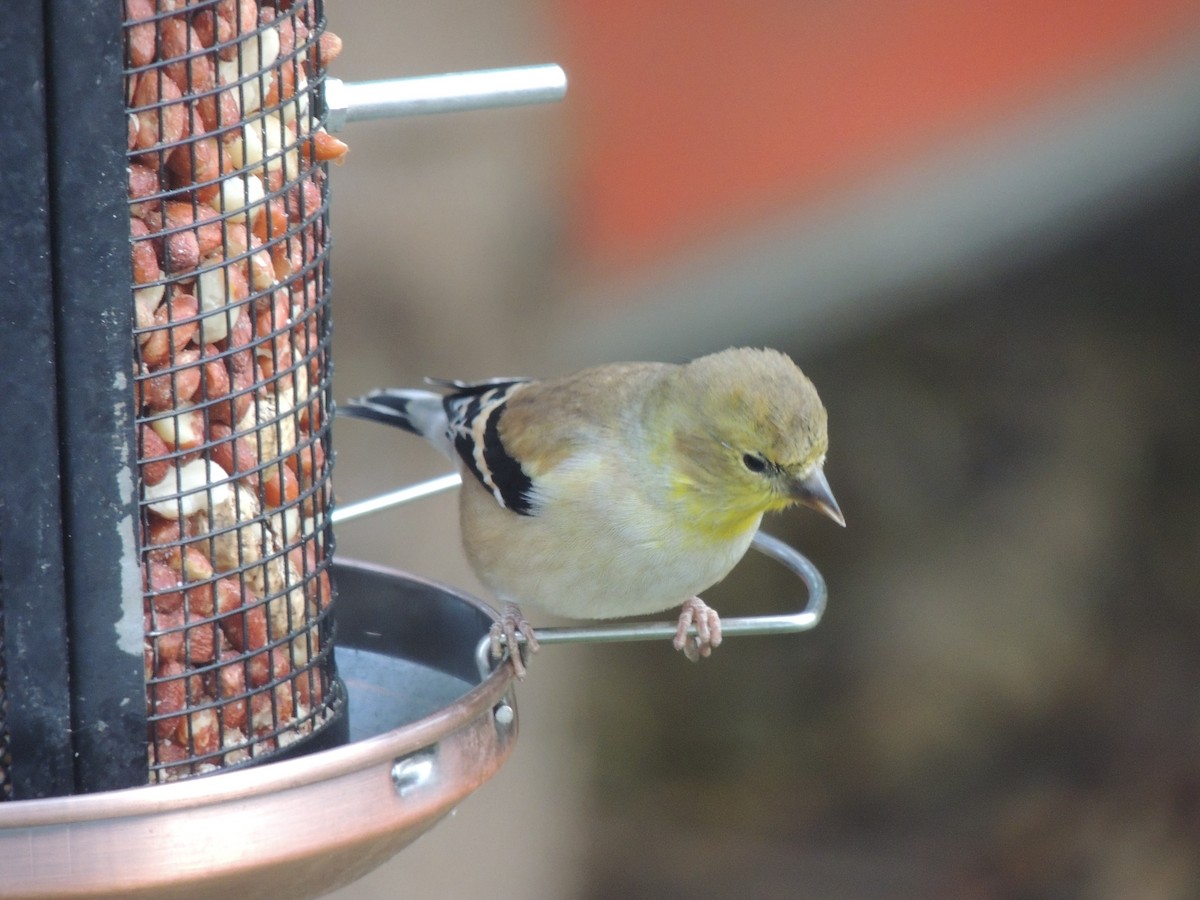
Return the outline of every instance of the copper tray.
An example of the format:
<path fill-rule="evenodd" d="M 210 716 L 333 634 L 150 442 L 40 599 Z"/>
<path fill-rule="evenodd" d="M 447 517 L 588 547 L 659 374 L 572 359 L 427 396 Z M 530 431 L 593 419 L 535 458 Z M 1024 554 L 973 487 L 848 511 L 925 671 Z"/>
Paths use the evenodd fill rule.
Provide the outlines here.
<path fill-rule="evenodd" d="M 492 609 L 470 596 L 406 574 L 361 563 L 341 561 L 333 569 L 339 593 L 337 664 L 349 693 L 350 743 L 300 757 L 168 784 L 94 794 L 0 803 L 0 897 L 21 897 L 314 897 L 356 880 L 414 841 L 493 775 L 510 755 L 518 733 L 509 665 L 481 677 L 475 661 L 476 647 L 495 619 Z"/>

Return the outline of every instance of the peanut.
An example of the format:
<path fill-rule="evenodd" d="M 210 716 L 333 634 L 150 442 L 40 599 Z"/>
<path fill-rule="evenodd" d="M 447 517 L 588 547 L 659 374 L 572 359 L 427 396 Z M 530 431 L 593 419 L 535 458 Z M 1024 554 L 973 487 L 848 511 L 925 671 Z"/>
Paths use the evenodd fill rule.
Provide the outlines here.
<path fill-rule="evenodd" d="M 151 561 L 148 566 L 148 575 L 144 575 L 145 587 L 146 592 L 151 595 L 151 603 L 157 616 L 166 616 L 181 612 L 183 604 L 183 595 L 180 589 L 179 575 L 164 564 Z"/>
<path fill-rule="evenodd" d="M 228 402 L 230 391 L 230 379 L 224 358 L 212 358 L 203 364 L 202 393 L 203 400 L 207 403 L 228 407 Z M 214 345 L 205 345 L 203 352 L 204 357 L 218 357 L 219 352 Z"/>
<path fill-rule="evenodd" d="M 231 490 L 225 473 L 214 463 L 201 460 L 194 460 L 176 468 L 176 477 L 168 476 L 158 485 L 145 488 L 144 494 L 149 510 L 165 518 L 184 518 L 226 502 Z"/>
<path fill-rule="evenodd" d="M 200 341 L 204 344 L 218 343 L 228 336 L 238 311 L 236 305 L 250 296 L 246 263 L 225 263 L 221 258 L 206 258 L 197 280 L 196 289 L 202 316 L 200 323 Z M 236 308 L 232 312 L 227 308 L 232 305 Z"/>
<path fill-rule="evenodd" d="M 233 436 L 230 425 L 222 423 L 213 423 L 210 427 L 210 435 L 214 445 L 211 451 L 212 459 L 234 477 L 240 477 L 243 482 L 253 487 L 257 486 L 259 479 L 257 469 L 259 462 L 253 442 L 248 438 L 240 436 Z"/>
<path fill-rule="evenodd" d="M 212 256 L 222 245 L 222 224 L 215 209 L 207 204 L 175 201 L 164 203 L 165 218 L 167 226 L 173 229 L 180 229 L 195 225 L 194 230 L 185 233 L 194 234 L 198 254 L 202 258 Z"/>
<path fill-rule="evenodd" d="M 253 235 L 263 242 L 277 240 L 286 233 L 288 222 L 287 208 L 283 198 L 274 197 L 267 201 L 266 215 L 257 216 L 253 222 Z M 274 274 L 273 262 L 272 264 L 272 274 Z"/>
<path fill-rule="evenodd" d="M 230 650 L 223 650 L 219 658 L 224 663 L 216 671 L 216 688 L 219 698 L 232 701 L 222 705 L 220 708 L 224 725 L 228 728 L 241 728 L 246 725 L 249 713 L 248 704 L 244 696 L 246 691 L 245 664 L 239 654 Z"/>
<path fill-rule="evenodd" d="M 185 129 L 187 108 L 182 101 L 182 93 L 177 83 L 161 71 L 149 70 L 139 75 L 133 97 L 139 128 L 134 149 L 146 150 L 176 143 L 182 138 Z M 138 159 L 153 169 L 159 166 L 159 154 L 145 153 Z"/>
<path fill-rule="evenodd" d="M 155 26 L 152 20 L 155 12 L 151 0 L 125 0 L 125 17 L 128 22 L 138 23 L 130 26 L 127 33 L 126 50 L 127 60 L 131 66 L 137 68 L 148 65 L 155 57 Z"/>
<path fill-rule="evenodd" d="M 323 68 L 328 66 L 341 54 L 343 47 L 343 40 L 334 33 L 324 30 L 318 39 L 317 46 L 316 59 L 312 61 L 314 68 Z"/>
<path fill-rule="evenodd" d="M 334 161 L 339 163 L 344 162 L 344 157 L 349 149 L 348 145 L 339 139 L 327 133 L 322 127 L 311 133 L 310 139 L 305 142 L 305 158 L 310 159 L 314 157 L 318 161 Z"/>
<path fill-rule="evenodd" d="M 268 653 L 260 653 L 250 658 L 247 665 L 247 674 L 250 684 L 254 687 L 260 687 L 270 682 L 278 680 L 290 675 L 292 667 L 290 660 L 283 646 L 274 648 Z"/>
<path fill-rule="evenodd" d="M 288 466 L 270 466 L 265 472 L 262 481 L 264 506 L 268 508 L 278 508 L 286 504 L 294 503 L 299 494 L 299 485 L 295 473 Z"/>
<path fill-rule="evenodd" d="M 150 422 L 151 426 L 168 445 L 182 451 L 194 449 L 203 443 L 203 416 L 198 410 L 186 409 L 175 414 L 154 419 Z M 169 514 L 160 510 L 160 514 L 165 515 Z"/>
<path fill-rule="evenodd" d="M 214 633 L 214 625 L 210 623 L 205 623 L 187 629 L 185 633 L 186 655 L 187 661 L 193 665 L 202 665 L 215 659 L 216 637 Z"/>
<path fill-rule="evenodd" d="M 251 713 L 252 725 L 257 733 L 270 732 L 275 731 L 279 722 L 287 722 L 294 714 L 294 705 L 289 682 L 283 682 L 270 691 L 253 694 L 251 698 Z"/>
<path fill-rule="evenodd" d="M 164 412 L 188 404 L 195 395 L 199 387 L 201 376 L 201 368 L 195 364 L 199 359 L 199 349 L 184 349 L 174 354 L 173 360 L 169 360 L 165 370 L 139 381 L 143 403 L 150 412 Z"/>
<path fill-rule="evenodd" d="M 175 730 L 179 723 L 179 717 L 171 715 L 182 711 L 186 703 L 186 689 L 183 678 L 184 670 L 180 661 L 161 662 L 156 672 L 156 677 L 165 680 L 150 685 L 152 714 L 156 716 L 172 716 L 168 718 L 161 718 L 154 722 L 155 731 L 160 739 L 169 737 Z"/>
<path fill-rule="evenodd" d="M 223 577 L 216 582 L 216 608 L 219 615 L 226 616 L 238 609 L 244 604 L 244 592 L 237 579 L 233 577 Z"/>
<path fill-rule="evenodd" d="M 133 161 L 129 166 L 129 199 L 141 199 L 156 193 L 161 189 L 157 173 L 149 167 Z"/>
<path fill-rule="evenodd" d="M 205 555 L 193 545 L 184 548 L 180 563 L 181 567 L 180 573 L 186 582 L 193 583 L 207 582 L 212 579 L 214 573 L 211 563 Z M 192 600 L 189 596 L 189 609 Z M 211 606 L 211 599 L 208 604 Z"/>
<path fill-rule="evenodd" d="M 218 16 L 215 8 L 210 7 L 196 11 L 191 21 L 201 45 L 211 50 L 217 42 L 228 39 L 230 27 L 228 22 L 222 23 Z M 223 26 L 225 35 L 220 34 Z"/>
<path fill-rule="evenodd" d="M 207 48 L 226 44 L 234 39 L 238 33 L 233 21 L 233 4 L 228 0 L 223 0 L 215 6 L 199 10 L 194 14 L 192 23 L 203 46 Z M 222 58 L 232 58 L 233 48 L 222 46 L 220 50 Z"/>
<path fill-rule="evenodd" d="M 199 133 L 228 135 L 227 129 L 235 128 L 242 117 L 240 105 L 236 91 L 232 89 L 226 89 L 199 97 L 196 102 L 196 110 L 204 131 Z"/>
<path fill-rule="evenodd" d="M 195 29 L 179 18 L 170 18 L 161 24 L 160 60 L 179 60 L 163 67 L 168 76 L 176 83 L 187 96 L 201 95 L 212 90 L 216 85 L 215 64 L 210 54 L 206 52 Z"/>
<path fill-rule="evenodd" d="M 241 613 L 224 618 L 220 622 L 220 626 L 231 646 L 239 652 L 260 649 L 267 644 L 267 613 L 264 605 L 249 607 Z"/>
<path fill-rule="evenodd" d="M 182 662 L 185 650 L 184 629 L 185 618 L 181 607 L 170 611 L 156 612 L 146 615 L 146 632 L 154 635 L 154 647 L 160 662 L 160 669 L 163 664 L 178 664 Z"/>
<path fill-rule="evenodd" d="M 216 137 L 200 137 L 174 148 L 167 157 L 167 166 L 173 177 L 173 186 L 181 188 L 192 188 L 197 198 L 206 202 L 215 197 L 219 190 L 219 180 L 222 173 L 223 157 L 227 155 L 223 153 L 221 143 Z M 206 133 L 198 111 L 192 110 L 191 134 L 196 135 Z"/>
<path fill-rule="evenodd" d="M 143 424 L 138 427 L 141 444 L 140 453 L 142 480 L 148 485 L 156 485 L 164 479 L 170 468 L 171 464 L 167 458 L 170 451 L 166 444 L 158 434 L 148 425 Z"/>
<path fill-rule="evenodd" d="M 187 357 L 181 352 L 195 336 L 198 330 L 197 316 L 198 306 L 196 298 L 188 294 L 176 294 L 169 302 L 162 305 L 155 311 L 149 335 L 141 350 L 141 361 L 149 369 L 153 370 L 169 363 L 173 353 L 177 364 L 181 364 Z M 158 410 L 169 407 L 157 406 Z M 170 402 L 168 397 L 161 402 Z"/>
<path fill-rule="evenodd" d="M 131 217 L 131 263 L 134 284 L 145 284 L 161 280 L 164 277 L 155 252 L 153 240 L 149 235 L 149 228 L 143 220 Z"/>
<path fill-rule="evenodd" d="M 190 748 L 193 756 L 203 756 L 217 751 L 220 747 L 220 732 L 216 712 L 211 708 L 206 708 L 177 718 L 174 739 L 185 748 Z M 200 702 L 198 698 L 192 702 Z"/>
<path fill-rule="evenodd" d="M 228 415 L 222 411 L 223 404 L 216 404 L 210 410 L 210 416 L 215 421 L 220 421 L 230 425 L 240 422 L 245 416 L 253 399 L 252 389 L 256 380 L 255 363 L 252 346 L 254 340 L 253 327 L 248 311 L 242 307 L 234 320 L 229 336 L 224 341 L 230 373 L 231 387 L 231 401 Z"/>

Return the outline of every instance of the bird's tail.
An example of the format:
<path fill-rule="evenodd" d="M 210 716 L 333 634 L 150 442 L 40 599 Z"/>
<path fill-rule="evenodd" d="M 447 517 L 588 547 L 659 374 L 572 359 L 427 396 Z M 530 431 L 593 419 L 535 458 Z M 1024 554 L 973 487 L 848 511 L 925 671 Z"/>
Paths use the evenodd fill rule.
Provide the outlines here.
<path fill-rule="evenodd" d="M 375 421 L 405 430 L 424 438 L 448 454 L 452 453 L 447 433 L 448 421 L 443 396 L 429 391 L 414 389 L 382 389 L 373 391 L 362 397 L 355 398 L 337 405 L 337 414 Z"/>

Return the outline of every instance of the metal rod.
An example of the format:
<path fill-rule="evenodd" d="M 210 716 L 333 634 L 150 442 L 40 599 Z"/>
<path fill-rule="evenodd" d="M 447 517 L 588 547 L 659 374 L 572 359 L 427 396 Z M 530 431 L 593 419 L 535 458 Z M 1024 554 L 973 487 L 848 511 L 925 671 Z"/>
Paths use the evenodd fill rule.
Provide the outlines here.
<path fill-rule="evenodd" d="M 324 95 L 328 113 L 326 128 L 331 132 L 340 132 L 348 122 L 416 115 L 474 110 L 559 101 L 566 95 L 567 79 L 564 70 L 557 63 L 528 66 L 431 75 L 362 82 L 344 82 L 339 79 L 327 77 L 324 83 Z"/>
<path fill-rule="evenodd" d="M 337 525 L 367 515 L 450 490 L 461 485 L 461 479 L 458 473 L 452 473 L 392 491 L 378 496 L 336 507 L 330 517 L 333 524 Z"/>
<path fill-rule="evenodd" d="M 795 613 L 721 619 L 723 637 L 793 633 L 812 629 L 820 622 L 827 604 L 827 588 L 823 576 L 810 560 L 782 540 L 760 531 L 753 538 L 751 547 L 783 565 L 804 583 L 807 593 L 807 603 Z M 677 622 L 607 623 L 573 627 L 548 627 L 535 630 L 537 641 L 545 644 L 590 642 L 594 643 L 656 640 L 674 637 L 677 631 Z M 333 524 L 337 524 L 449 490 L 462 484 L 458 473 L 451 473 L 375 497 L 338 507 L 332 515 Z M 490 634 L 481 639 L 476 649 L 476 659 L 482 673 L 490 672 Z"/>
<path fill-rule="evenodd" d="M 809 560 L 789 545 L 770 535 L 760 532 L 752 540 L 752 547 L 782 564 L 804 582 L 808 596 L 806 606 L 796 613 L 721 619 L 721 629 L 724 637 L 790 633 L 809 630 L 818 624 L 826 606 L 827 594 L 824 578 Z M 538 641 L 545 644 L 590 642 L 642 641 L 675 637 L 678 623 L 670 622 L 635 623 L 609 623 L 591 626 L 542 628 L 535 631 Z"/>
<path fill-rule="evenodd" d="M 753 538 L 752 547 L 784 565 L 804 583 L 807 591 L 807 603 L 796 613 L 721 619 L 722 637 L 794 633 L 813 629 L 823 616 L 827 602 L 827 588 L 824 578 L 811 561 L 782 540 L 760 531 Z M 536 639 L 543 644 L 570 643 L 597 643 L 660 640 L 674 637 L 677 632 L 677 622 L 654 622 L 614 623 L 573 627 L 552 627 L 535 629 Z M 491 635 L 481 639 L 476 648 L 476 661 L 482 675 L 491 670 Z M 697 630 L 693 627 L 689 632 L 694 637 Z"/>

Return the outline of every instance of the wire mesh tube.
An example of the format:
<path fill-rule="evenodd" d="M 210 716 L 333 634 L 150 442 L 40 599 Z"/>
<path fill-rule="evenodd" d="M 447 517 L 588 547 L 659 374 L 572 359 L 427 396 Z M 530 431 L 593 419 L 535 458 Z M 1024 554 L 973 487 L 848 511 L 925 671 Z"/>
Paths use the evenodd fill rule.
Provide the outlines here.
<path fill-rule="evenodd" d="M 331 504 L 328 218 L 327 162 L 341 157 L 347 147 L 322 129 L 316 91 L 341 42 L 326 30 L 320 0 L 270 3 L 249 0 L 125 0 L 126 89 L 136 389 L 150 781 L 163 781 L 239 764 L 277 751 L 322 730 L 344 710 L 344 694 L 332 667 Z"/>

